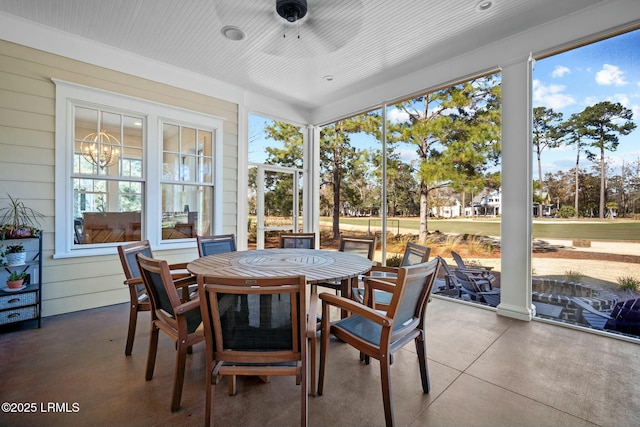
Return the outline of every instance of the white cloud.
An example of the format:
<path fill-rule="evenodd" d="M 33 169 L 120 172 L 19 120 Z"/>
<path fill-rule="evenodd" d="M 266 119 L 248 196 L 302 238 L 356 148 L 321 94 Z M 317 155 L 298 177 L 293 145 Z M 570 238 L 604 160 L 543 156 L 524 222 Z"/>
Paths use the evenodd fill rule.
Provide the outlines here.
<path fill-rule="evenodd" d="M 538 80 L 533 80 L 533 97 L 534 105 L 539 106 L 544 106 L 555 110 L 559 110 L 565 107 L 577 103 L 573 96 L 563 93 L 566 88 L 564 85 L 552 85 L 546 86 Z"/>
<path fill-rule="evenodd" d="M 595 96 L 588 96 L 584 98 L 584 105 L 593 105 L 598 103 L 602 101 L 603 100 L 599 97 Z"/>
<path fill-rule="evenodd" d="M 640 105 L 636 104 L 635 104 L 630 107 L 633 113 L 633 117 L 635 122 L 638 123 L 638 119 L 640 116 Z"/>
<path fill-rule="evenodd" d="M 404 111 L 399 109 L 393 108 L 394 109 L 389 109 L 387 112 L 387 118 L 390 122 L 395 124 L 405 122 L 409 120 L 409 115 Z"/>
<path fill-rule="evenodd" d="M 566 74 L 571 74 L 571 70 L 567 67 L 558 65 L 560 66 L 556 66 L 551 75 L 552 75 L 553 78 L 560 78 L 564 76 Z"/>
<path fill-rule="evenodd" d="M 617 102 L 626 107 L 628 107 L 631 103 L 630 99 L 628 95 L 629 94 L 614 94 L 611 99 L 612 99 L 612 102 Z"/>
<path fill-rule="evenodd" d="M 633 104 L 633 102 L 629 94 L 623 93 L 619 93 L 608 96 L 604 99 L 594 96 L 585 98 L 585 105 L 594 105 L 605 100 L 614 103 L 619 103 L 623 106 L 632 110 L 638 107 L 637 104 Z M 634 111 L 634 118 L 638 117 Z"/>
<path fill-rule="evenodd" d="M 618 66 L 608 64 L 604 64 L 601 70 L 596 73 L 596 82 L 600 85 L 612 85 L 619 86 L 626 85 L 628 82 L 625 80 L 624 73 Z"/>

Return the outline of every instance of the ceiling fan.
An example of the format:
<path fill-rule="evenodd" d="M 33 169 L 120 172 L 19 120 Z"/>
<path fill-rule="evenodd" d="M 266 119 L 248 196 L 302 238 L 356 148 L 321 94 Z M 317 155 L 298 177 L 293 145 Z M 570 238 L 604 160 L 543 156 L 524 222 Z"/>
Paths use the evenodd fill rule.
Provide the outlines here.
<path fill-rule="evenodd" d="M 275 0 L 243 0 L 216 0 L 215 5 L 221 24 L 237 26 L 247 33 L 247 42 L 253 44 L 257 50 L 270 55 L 288 57 L 303 57 L 334 52 L 345 46 L 360 30 L 362 23 L 363 0 Z M 295 27 L 296 37 L 289 37 Z"/>
<path fill-rule="evenodd" d="M 307 11 L 307 0 L 276 0 L 276 10 L 278 14 L 289 22 L 293 23 L 302 18 L 306 15 Z"/>

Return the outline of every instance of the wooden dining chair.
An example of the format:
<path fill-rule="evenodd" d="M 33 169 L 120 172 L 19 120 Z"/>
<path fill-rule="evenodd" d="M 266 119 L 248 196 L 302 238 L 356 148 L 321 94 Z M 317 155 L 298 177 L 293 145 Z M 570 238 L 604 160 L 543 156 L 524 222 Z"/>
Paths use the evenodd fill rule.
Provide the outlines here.
<path fill-rule="evenodd" d="M 369 235 L 365 236 L 340 236 L 339 249 L 340 252 L 350 253 L 362 256 L 372 261 L 374 258 L 377 241 L 377 237 L 374 235 Z M 335 282 L 323 282 L 316 285 L 312 285 L 312 292 L 315 292 L 316 286 L 319 286 L 332 289 L 339 293 L 342 289 L 342 282 L 339 281 Z M 357 287 L 357 279 L 356 277 L 351 285 Z"/>
<path fill-rule="evenodd" d="M 321 347 L 318 395 L 322 395 L 324 391 L 325 374 L 328 358 L 330 336 L 333 335 L 343 342 L 352 346 L 364 355 L 363 360 L 368 364 L 371 357 L 379 361 L 385 419 L 387 426 L 394 426 L 394 417 L 391 386 L 390 369 L 392 355 L 413 340 L 415 343 L 423 392 L 427 394 L 430 390 L 430 382 L 427 362 L 425 333 L 424 329 L 427 304 L 439 266 L 439 258 L 427 262 L 399 268 L 397 281 L 395 285 L 373 277 L 365 277 L 365 305 L 352 300 L 329 293 L 319 294 L 322 301 Z M 391 303 L 386 313 L 375 310 L 374 292 L 375 288 L 392 293 Z M 349 311 L 352 315 L 331 324 L 329 317 L 330 306 Z"/>
<path fill-rule="evenodd" d="M 204 334 L 201 325 L 201 319 L 200 302 L 197 298 L 184 302 L 179 298 L 178 291 L 180 287 L 184 288 L 197 282 L 195 278 L 190 277 L 176 285 L 172 278 L 168 263 L 163 260 L 154 259 L 142 254 L 137 254 L 137 261 L 143 281 L 151 302 L 151 331 L 145 378 L 150 381 L 153 377 L 160 329 L 175 342 L 176 356 L 171 406 L 171 412 L 179 410 L 184 380 L 186 357 L 192 346 L 204 340 Z"/>
<path fill-rule="evenodd" d="M 311 296 L 309 317 L 306 312 L 306 281 L 305 276 L 239 278 L 217 277 L 210 275 L 198 275 L 198 289 L 204 328 L 206 348 L 206 383 L 205 426 L 213 425 L 214 386 L 218 384 L 222 377 L 227 377 L 230 395 L 236 395 L 236 376 L 262 376 L 289 375 L 296 377 L 296 384 L 300 384 L 301 426 L 306 426 L 308 418 L 307 350 L 310 341 L 315 346 L 315 295 Z M 311 369 L 315 369 L 315 360 L 310 360 Z"/>
<path fill-rule="evenodd" d="M 201 236 L 197 235 L 197 243 L 199 255 L 200 257 L 222 253 L 231 252 L 236 252 L 235 234 L 227 234 L 225 235 Z"/>
<path fill-rule="evenodd" d="M 404 254 L 399 267 L 404 267 L 421 263 L 427 262 L 429 258 L 431 249 L 425 246 L 410 242 L 406 242 Z M 394 282 L 397 280 L 398 267 L 379 266 L 374 265 L 368 275 L 375 277 L 382 278 L 387 281 Z M 391 299 L 391 294 L 380 290 L 376 290 L 375 295 L 376 309 L 385 310 L 387 309 Z M 364 299 L 364 288 L 359 286 L 352 289 L 352 298 L 357 301 L 362 303 Z"/>
<path fill-rule="evenodd" d="M 129 319 L 127 338 L 125 349 L 125 355 L 131 355 L 134 341 L 138 315 L 139 312 L 151 310 L 151 304 L 142 279 L 140 273 L 136 258 L 136 255 L 140 253 L 148 257 L 153 258 L 151 248 L 148 240 L 144 240 L 118 246 L 118 252 L 124 273 L 125 277 L 124 283 L 128 288 L 130 296 Z M 169 266 L 174 280 L 185 279 L 191 276 L 186 269 L 186 263 L 170 264 Z M 188 298 L 188 291 L 186 291 L 182 298 Z"/>
<path fill-rule="evenodd" d="M 311 249 L 315 249 L 316 233 L 284 233 L 279 236 L 279 247 L 282 248 Z"/>

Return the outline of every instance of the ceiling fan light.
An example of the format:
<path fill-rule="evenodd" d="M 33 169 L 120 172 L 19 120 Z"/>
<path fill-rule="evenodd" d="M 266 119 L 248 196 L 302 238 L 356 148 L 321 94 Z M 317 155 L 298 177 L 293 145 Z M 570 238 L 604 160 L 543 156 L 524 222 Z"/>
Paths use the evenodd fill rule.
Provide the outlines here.
<path fill-rule="evenodd" d="M 276 0 L 276 10 L 278 14 L 289 22 L 293 23 L 302 18 L 306 15 L 307 11 L 307 4 L 306 0 Z"/>

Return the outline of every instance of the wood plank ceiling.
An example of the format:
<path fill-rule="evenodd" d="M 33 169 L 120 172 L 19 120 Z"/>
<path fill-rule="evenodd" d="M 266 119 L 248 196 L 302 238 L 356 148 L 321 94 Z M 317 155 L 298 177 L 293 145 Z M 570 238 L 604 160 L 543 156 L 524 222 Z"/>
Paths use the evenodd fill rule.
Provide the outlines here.
<path fill-rule="evenodd" d="M 405 75 L 595 4 L 600 0 L 308 0 L 308 14 L 296 23 L 290 24 L 275 12 L 276 0 L 0 0 L 0 11 L 112 47 L 140 55 L 291 103 L 302 108 L 312 109 L 373 86 L 390 78 Z M 247 37 L 241 41 L 228 40 L 221 33 L 223 26 L 234 26 L 243 30 Z M 490 2 L 492 6 L 484 12 L 480 6 Z"/>

